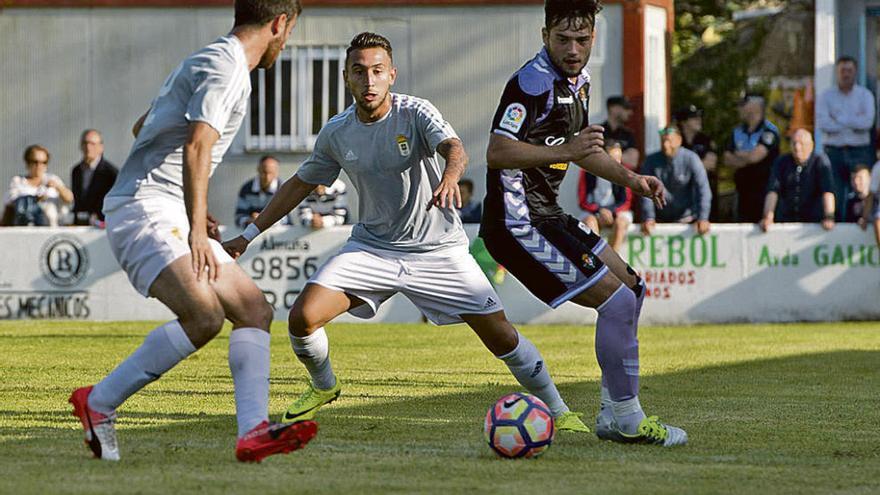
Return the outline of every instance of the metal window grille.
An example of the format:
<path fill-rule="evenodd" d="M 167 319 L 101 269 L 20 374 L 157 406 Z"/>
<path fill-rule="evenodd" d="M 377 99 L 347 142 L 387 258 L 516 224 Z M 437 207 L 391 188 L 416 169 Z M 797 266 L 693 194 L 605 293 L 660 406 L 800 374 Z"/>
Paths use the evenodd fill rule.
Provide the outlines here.
<path fill-rule="evenodd" d="M 252 88 L 249 115 L 246 121 L 246 149 L 257 151 L 310 151 L 313 147 L 319 131 L 328 120 L 351 104 L 352 98 L 344 84 L 342 72 L 345 55 L 345 46 L 319 45 L 286 47 L 272 69 L 253 71 L 250 76 Z"/>

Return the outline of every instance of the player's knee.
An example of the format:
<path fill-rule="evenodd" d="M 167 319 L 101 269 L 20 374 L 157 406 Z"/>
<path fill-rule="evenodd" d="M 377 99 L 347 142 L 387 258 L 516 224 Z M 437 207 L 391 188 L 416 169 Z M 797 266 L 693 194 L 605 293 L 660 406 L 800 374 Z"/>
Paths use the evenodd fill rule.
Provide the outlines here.
<path fill-rule="evenodd" d="M 224 315 L 222 308 L 212 309 L 200 311 L 195 315 L 186 319 L 181 318 L 181 324 L 195 347 L 200 348 L 214 338 L 221 330 L 224 323 Z"/>
<path fill-rule="evenodd" d="M 289 331 L 292 335 L 302 337 L 310 335 L 319 328 L 323 327 L 326 321 L 322 318 L 313 310 L 306 305 L 295 304 L 291 310 L 289 316 L 288 325 Z"/>
<path fill-rule="evenodd" d="M 262 296 L 246 303 L 247 308 L 242 316 L 243 321 L 232 321 L 238 326 L 257 328 L 268 330 L 274 317 L 274 310 Z"/>
<path fill-rule="evenodd" d="M 256 312 L 259 325 L 256 325 L 257 328 L 267 329 L 268 330 L 274 318 L 274 310 L 270 304 L 264 299 L 256 305 L 257 309 Z"/>
<path fill-rule="evenodd" d="M 632 290 L 625 286 L 620 286 L 619 290 L 617 290 L 600 306 L 598 310 L 601 315 L 612 318 L 633 319 L 637 303 L 636 295 Z"/>

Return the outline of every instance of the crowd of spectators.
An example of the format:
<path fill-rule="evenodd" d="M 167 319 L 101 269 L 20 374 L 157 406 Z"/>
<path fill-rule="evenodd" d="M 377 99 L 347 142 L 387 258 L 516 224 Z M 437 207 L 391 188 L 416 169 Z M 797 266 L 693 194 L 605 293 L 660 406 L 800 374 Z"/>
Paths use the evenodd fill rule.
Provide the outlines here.
<path fill-rule="evenodd" d="M 579 178 L 578 199 L 586 226 L 598 232 L 608 229 L 611 247 L 619 250 L 633 221 L 640 222 L 643 235 L 651 235 L 657 223 L 691 223 L 698 235 L 709 232 L 712 220 L 759 224 L 766 233 L 775 223 L 790 222 L 818 223 L 830 231 L 837 222 L 850 222 L 872 228 L 880 245 L 880 164 L 875 155 L 875 100 L 872 92 L 856 83 L 858 68 L 854 58 L 843 56 L 835 64 L 836 84 L 816 98 L 815 116 L 816 132 L 822 139 L 822 151 L 817 151 L 811 132 L 804 128 L 791 128 L 784 134 L 766 116 L 766 101 L 761 94 L 747 94 L 738 104 L 740 124 L 732 130 L 722 150 L 703 131 L 702 110 L 690 104 L 674 112 L 672 124 L 660 130 L 661 150 L 642 159 L 636 133 L 628 126 L 635 108 L 625 96 L 612 96 L 606 100 L 607 119 L 604 123 L 606 151 L 624 167 L 661 178 L 666 186 L 667 207 L 657 211 L 649 200 L 633 201 L 632 191 L 581 171 Z M 119 170 L 104 157 L 104 142 L 99 130 L 86 129 L 80 139 L 81 160 L 70 169 L 70 189 L 61 178 L 48 172 L 50 151 L 38 143 L 27 147 L 23 155 L 25 170 L 13 177 L 3 197 L 2 225 L 22 226 L 103 225 L 102 203 Z M 318 229 L 350 222 L 345 183 L 340 180 L 328 187 L 319 186 L 284 223 Z M 241 186 L 235 210 L 235 225 L 242 229 L 252 222 L 280 187 L 279 159 L 266 155 L 260 159 L 256 176 Z M 719 172 L 724 168 L 731 171 L 737 195 L 734 218 L 719 218 Z M 482 203 L 474 197 L 474 182 L 464 178 L 460 183 L 463 207 L 458 211 L 464 223 L 479 223 Z M 781 140 L 790 139 L 792 152 L 780 155 Z"/>
<path fill-rule="evenodd" d="M 13 177 L 3 197 L 1 226 L 48 226 L 53 227 L 69 225 L 103 227 L 104 217 L 102 210 L 104 199 L 116 180 L 119 169 L 104 157 L 104 144 L 102 135 L 96 129 L 86 129 L 81 135 L 80 144 L 81 160 L 70 169 L 70 189 L 61 178 L 48 172 L 51 155 L 46 147 L 36 144 L 26 147 L 23 156 L 25 167 L 24 173 Z M 316 229 L 346 224 L 349 220 L 345 182 L 338 180 L 329 187 L 320 185 L 303 202 L 296 212 L 280 222 L 284 224 L 301 225 Z M 281 186 L 279 174 L 280 163 L 277 158 L 268 155 L 261 158 L 257 167 L 257 175 L 241 186 L 235 208 L 235 225 L 243 229 L 254 220 Z"/>
<path fill-rule="evenodd" d="M 880 164 L 875 153 L 875 99 L 870 91 L 856 83 L 857 65 L 852 57 L 841 57 L 835 65 L 836 85 L 817 96 L 815 116 L 816 132 L 822 139 L 823 151 L 817 151 L 811 130 L 793 126 L 784 133 L 767 118 L 765 98 L 759 94 L 746 94 L 738 105 L 740 124 L 731 130 L 725 145 L 720 150 L 702 128 L 702 110 L 690 104 L 674 112 L 672 124 L 660 130 L 661 150 L 639 162 L 639 143 L 628 125 L 633 107 L 625 97 L 614 96 L 605 101 L 609 119 L 603 123 L 609 154 L 620 157 L 624 166 L 658 177 L 665 183 L 668 206 L 657 211 L 651 201 L 625 202 L 629 218 L 640 222 L 643 235 L 651 235 L 657 223 L 689 223 L 700 236 L 711 229 L 711 220 L 758 224 L 765 233 L 776 223 L 790 222 L 815 223 L 830 231 L 839 222 L 857 223 L 863 228 L 873 227 L 876 241 L 880 244 Z M 584 223 L 593 230 L 611 229 L 611 245 L 618 249 L 626 235 L 618 230 L 626 222 L 620 218 L 623 204 L 617 191 L 593 176 L 582 171 L 578 189 Z M 733 217 L 719 218 L 719 171 L 731 171 L 736 193 Z M 792 153 L 781 154 L 782 139 L 790 140 Z"/>

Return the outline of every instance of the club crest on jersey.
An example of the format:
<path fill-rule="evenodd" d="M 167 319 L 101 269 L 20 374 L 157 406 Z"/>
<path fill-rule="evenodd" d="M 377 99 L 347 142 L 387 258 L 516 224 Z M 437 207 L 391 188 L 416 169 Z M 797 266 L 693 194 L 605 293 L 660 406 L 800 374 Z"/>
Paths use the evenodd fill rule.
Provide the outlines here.
<path fill-rule="evenodd" d="M 589 106 L 589 82 L 578 90 L 578 96 L 584 110 L 588 112 Z"/>
<path fill-rule="evenodd" d="M 407 139 L 404 135 L 398 135 L 396 139 L 399 151 L 401 156 L 406 157 L 410 156 L 411 150 L 409 143 Z"/>
<path fill-rule="evenodd" d="M 592 257 L 589 253 L 582 255 L 582 260 L 585 267 L 592 270 L 596 268 L 595 262 Z"/>
<path fill-rule="evenodd" d="M 519 103 L 511 103 L 506 109 L 503 117 L 499 125 L 500 128 L 516 133 L 521 129 L 527 114 L 525 107 Z"/>

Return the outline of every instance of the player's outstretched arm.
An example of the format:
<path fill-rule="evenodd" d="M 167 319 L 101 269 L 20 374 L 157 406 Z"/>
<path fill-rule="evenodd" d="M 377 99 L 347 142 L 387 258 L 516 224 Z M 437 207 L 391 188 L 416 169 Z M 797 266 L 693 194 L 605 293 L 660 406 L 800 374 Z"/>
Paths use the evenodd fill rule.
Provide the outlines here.
<path fill-rule="evenodd" d="M 261 232 L 269 228 L 286 216 L 304 200 L 317 186 L 317 184 L 311 184 L 304 181 L 295 174 L 283 184 L 267 205 L 260 213 L 253 223 L 259 228 Z"/>
<path fill-rule="evenodd" d="M 190 226 L 189 242 L 192 255 L 192 267 L 199 281 L 207 266 L 209 281 L 215 281 L 219 274 L 219 265 L 208 242 L 207 227 L 207 196 L 211 165 L 211 155 L 212 147 L 219 138 L 219 134 L 211 125 L 198 121 L 189 124 L 189 135 L 183 149 L 183 181 L 184 199 Z"/>
<path fill-rule="evenodd" d="M 437 152 L 445 159 L 446 165 L 441 182 L 433 193 L 432 200 L 428 207 L 436 206 L 442 208 L 462 207 L 461 195 L 458 183 L 465 171 L 468 163 L 468 157 L 459 138 L 450 138 L 441 142 L 437 147 Z"/>
<path fill-rule="evenodd" d="M 665 186 L 657 176 L 636 174 L 620 164 L 608 155 L 606 151 L 602 150 L 589 155 L 584 159 L 575 161 L 576 164 L 588 172 L 622 186 L 630 188 L 636 194 L 651 199 L 657 208 L 665 208 Z"/>
<path fill-rule="evenodd" d="M 575 137 L 568 143 L 557 146 L 547 146 L 535 145 L 517 140 L 498 134 L 491 134 L 487 155 L 487 163 L 490 168 L 501 169 L 522 169 L 535 168 L 560 163 L 567 163 L 577 161 L 585 158 L 591 154 L 601 151 L 604 143 L 602 126 L 590 126 Z"/>
<path fill-rule="evenodd" d="M 223 243 L 223 247 L 232 257 L 236 259 L 244 253 L 249 243 L 260 233 L 269 228 L 287 215 L 303 201 L 318 185 L 302 181 L 296 174 L 281 186 L 265 208 L 261 211 L 257 218 L 249 225 L 241 235 Z"/>

